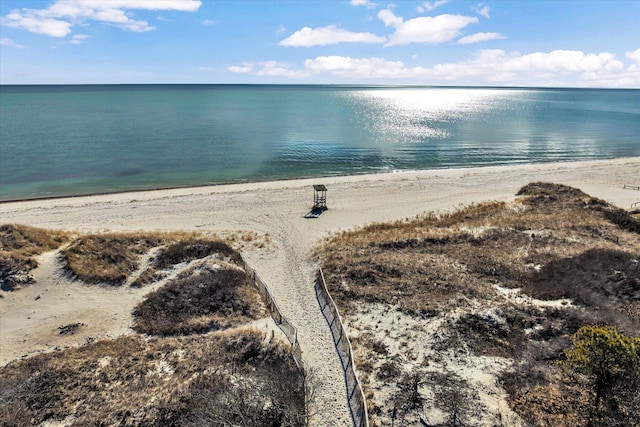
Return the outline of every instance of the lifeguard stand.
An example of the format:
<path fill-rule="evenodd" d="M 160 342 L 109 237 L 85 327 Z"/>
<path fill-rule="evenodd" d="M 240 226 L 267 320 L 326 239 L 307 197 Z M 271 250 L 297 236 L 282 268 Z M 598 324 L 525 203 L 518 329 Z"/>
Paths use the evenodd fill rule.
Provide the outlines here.
<path fill-rule="evenodd" d="M 327 210 L 326 197 L 327 189 L 325 185 L 319 184 L 315 184 L 317 185 L 313 185 L 314 191 L 314 204 L 313 209 Z"/>

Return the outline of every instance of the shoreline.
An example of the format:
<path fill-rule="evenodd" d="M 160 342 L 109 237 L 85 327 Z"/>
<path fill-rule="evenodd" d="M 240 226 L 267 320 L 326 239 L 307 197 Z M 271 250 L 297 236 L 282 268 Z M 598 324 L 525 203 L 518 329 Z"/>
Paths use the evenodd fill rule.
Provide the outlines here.
<path fill-rule="evenodd" d="M 0 200 L 0 205 L 28 202 L 67 199 L 74 199 L 103 196 L 108 196 L 132 193 L 145 193 L 165 191 L 177 191 L 246 185 L 256 185 L 268 183 L 286 183 L 300 181 L 323 180 L 333 180 L 338 179 L 351 182 L 351 178 L 366 177 L 383 177 L 387 175 L 408 174 L 416 174 L 420 175 L 448 171 L 486 170 L 494 168 L 517 168 L 529 166 L 533 167 L 543 165 L 579 165 L 585 163 L 613 162 L 617 160 L 640 160 L 640 157 L 617 157 L 608 159 L 573 160 L 569 161 L 511 163 L 479 166 L 455 167 L 451 168 L 445 167 L 440 168 L 408 170 L 398 170 L 378 172 L 369 172 L 358 174 L 311 176 L 304 176 L 292 178 L 253 180 L 227 181 L 188 185 L 164 186 L 145 188 L 100 191 L 74 194 Z"/>

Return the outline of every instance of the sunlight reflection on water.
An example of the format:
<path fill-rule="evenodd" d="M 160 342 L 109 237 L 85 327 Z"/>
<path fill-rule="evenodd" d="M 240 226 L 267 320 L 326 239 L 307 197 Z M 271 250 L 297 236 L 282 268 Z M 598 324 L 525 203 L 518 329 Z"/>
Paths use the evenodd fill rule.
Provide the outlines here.
<path fill-rule="evenodd" d="M 395 143 L 417 143 L 426 142 L 430 139 L 440 139 L 452 136 L 449 124 L 472 116 L 476 116 L 499 107 L 511 98 L 519 96 L 517 91 L 507 93 L 494 89 L 468 89 L 403 88 L 405 89 L 378 89 L 354 91 L 345 94 L 360 110 L 360 118 L 367 123 L 365 127 L 374 134 L 379 134 L 377 139 Z"/>

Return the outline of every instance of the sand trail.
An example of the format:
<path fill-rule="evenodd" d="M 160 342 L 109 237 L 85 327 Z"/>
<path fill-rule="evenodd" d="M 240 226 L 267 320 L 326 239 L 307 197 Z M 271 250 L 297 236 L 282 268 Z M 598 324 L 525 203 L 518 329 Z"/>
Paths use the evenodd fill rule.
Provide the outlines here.
<path fill-rule="evenodd" d="M 38 258 L 39 266 L 34 272 L 35 283 L 17 291 L 4 293 L 4 298 L 0 300 L 0 315 L 2 319 L 0 338 L 1 357 L 0 363 L 4 364 L 15 358 L 40 352 L 78 345 L 100 338 L 108 338 L 130 333 L 132 308 L 143 299 L 145 294 L 162 285 L 158 284 L 141 289 L 127 287 L 117 288 L 105 286 L 89 286 L 73 280 L 64 274 L 58 258 L 60 252 L 54 251 L 43 254 Z M 70 334 L 61 334 L 60 326 L 77 325 Z"/>

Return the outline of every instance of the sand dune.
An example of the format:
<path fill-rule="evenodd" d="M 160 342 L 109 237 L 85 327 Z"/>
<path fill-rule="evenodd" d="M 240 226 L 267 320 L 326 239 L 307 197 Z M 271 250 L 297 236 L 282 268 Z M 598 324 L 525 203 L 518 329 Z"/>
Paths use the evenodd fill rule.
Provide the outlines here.
<path fill-rule="evenodd" d="M 569 185 L 623 208 L 640 201 L 640 191 L 622 189 L 625 184 L 640 185 L 640 157 L 613 160 L 411 172 L 243 184 L 6 203 L 0 204 L 0 222 L 81 231 L 189 230 L 217 232 L 248 230 L 268 235 L 272 244 L 265 248 L 249 248 L 243 254 L 269 286 L 284 313 L 297 327 L 305 364 L 313 370 L 317 397 L 311 407 L 311 426 L 350 426 L 351 419 L 346 405 L 344 379 L 327 325 L 319 309 L 313 288 L 315 265 L 309 252 L 328 233 L 376 221 L 386 221 L 415 215 L 427 211 L 440 211 L 483 200 L 509 200 L 525 184 L 535 181 L 547 181 Z M 99 331 L 87 326 L 87 336 L 115 335 L 126 332 L 131 322 L 130 308 L 143 296 L 134 290 L 119 291 L 118 298 L 128 299 L 131 305 L 126 307 L 109 298 L 109 291 L 95 287 L 87 288 L 58 276 L 53 283 L 40 282 L 0 299 L 2 362 L 42 347 L 43 343 L 55 347 L 51 326 L 73 321 L 102 326 Z M 312 204 L 314 183 L 324 183 L 328 188 L 328 210 L 317 219 L 304 219 Z M 93 299 L 103 301 L 101 310 L 90 308 Z M 9 348 L 20 339 L 24 341 L 18 352 Z M 56 262 L 45 255 L 42 264 Z M 30 325 L 27 332 L 18 325 Z"/>

